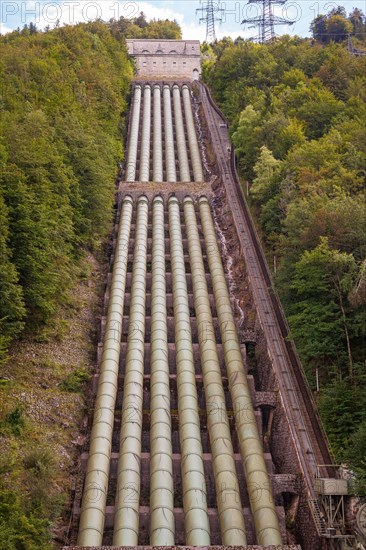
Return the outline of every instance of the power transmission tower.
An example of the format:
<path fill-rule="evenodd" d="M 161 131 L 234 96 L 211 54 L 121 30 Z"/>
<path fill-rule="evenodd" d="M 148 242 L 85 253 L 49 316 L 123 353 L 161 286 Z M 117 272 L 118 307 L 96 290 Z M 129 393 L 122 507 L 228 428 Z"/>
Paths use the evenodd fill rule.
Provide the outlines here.
<path fill-rule="evenodd" d="M 248 0 L 248 4 L 261 4 L 262 13 L 256 17 L 246 19 L 242 20 L 242 24 L 248 23 L 252 24 L 249 28 L 259 27 L 259 41 L 262 43 L 272 40 L 275 36 L 274 27 L 276 25 L 292 25 L 296 21 L 292 21 L 285 18 L 274 15 L 273 8 L 274 5 L 284 5 L 288 0 Z"/>
<path fill-rule="evenodd" d="M 349 32 L 348 37 L 348 50 L 350 54 L 357 56 L 364 56 L 366 55 L 366 51 L 364 51 L 358 50 L 354 48 L 351 39 L 351 35 Z"/>
<path fill-rule="evenodd" d="M 212 42 L 216 40 L 215 25 L 216 21 L 220 23 L 222 22 L 221 14 L 225 11 L 219 7 L 219 0 L 216 1 L 212 0 L 206 0 L 204 1 L 200 0 L 200 3 L 202 3 L 202 7 L 197 9 L 195 13 L 201 12 L 203 16 L 199 19 L 199 23 L 206 22 L 206 42 Z"/>

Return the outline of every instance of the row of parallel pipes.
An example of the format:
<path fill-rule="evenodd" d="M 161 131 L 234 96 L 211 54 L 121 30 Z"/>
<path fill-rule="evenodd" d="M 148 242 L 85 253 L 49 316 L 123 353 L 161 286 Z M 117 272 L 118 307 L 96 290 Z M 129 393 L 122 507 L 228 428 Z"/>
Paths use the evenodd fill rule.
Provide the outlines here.
<path fill-rule="evenodd" d="M 162 124 L 161 101 L 161 89 L 159 85 L 155 85 L 153 90 L 154 104 L 154 120 L 153 133 L 154 137 L 153 148 L 153 181 L 157 183 L 163 182 L 163 174 L 162 135 Z"/>
<path fill-rule="evenodd" d="M 142 133 L 141 145 L 140 162 L 140 181 L 145 182 L 149 182 L 150 160 L 150 145 L 151 123 L 151 88 L 149 84 L 144 87 L 143 108 Z"/>
<path fill-rule="evenodd" d="M 90 439 L 89 456 L 86 471 L 78 537 L 78 546 L 101 546 L 104 528 L 105 510 L 108 486 L 115 406 L 117 393 L 119 361 L 121 342 L 123 313 L 128 261 L 128 252 L 133 206 L 133 199 L 127 195 L 122 204 L 122 210 L 115 253 L 109 304 L 98 388 L 96 399 L 92 430 Z"/>
<path fill-rule="evenodd" d="M 227 413 L 224 389 L 222 379 L 209 297 L 193 199 L 187 197 L 184 201 L 184 211 L 192 276 L 193 291 L 199 342 L 201 365 L 206 401 L 208 427 L 212 457 L 212 463 L 215 481 L 218 511 L 223 545 L 234 546 L 243 546 L 247 543 L 239 488 L 229 422 Z"/>
<path fill-rule="evenodd" d="M 200 212 L 217 311 L 231 396 L 233 405 L 241 455 L 245 472 L 249 497 L 258 543 L 263 546 L 272 545 L 282 545 L 282 539 L 269 479 L 263 453 L 262 443 L 259 435 L 252 401 L 244 367 L 227 284 L 222 264 L 209 202 L 205 196 L 199 200 Z"/>
<path fill-rule="evenodd" d="M 141 102 L 142 89 L 140 85 L 136 85 L 134 91 L 132 106 L 132 111 L 131 128 L 129 138 L 128 151 L 126 165 L 126 181 L 131 182 L 135 181 L 136 175 L 136 168 L 138 145 L 139 129 Z"/>
<path fill-rule="evenodd" d="M 192 163 L 194 178 L 195 182 L 202 182 L 204 181 L 202 165 L 200 152 L 198 143 L 192 109 L 191 96 L 190 91 L 187 85 L 183 85 L 182 89 L 182 93 L 185 115 L 189 146 L 191 154 Z"/>
<path fill-rule="evenodd" d="M 175 158 L 174 140 L 173 129 L 172 111 L 171 102 L 171 96 L 170 89 L 169 85 L 164 85 L 163 91 L 164 111 L 164 118 L 165 140 L 165 157 L 166 161 L 167 181 L 174 183 L 177 181 Z"/>
<path fill-rule="evenodd" d="M 163 160 L 163 149 L 165 152 L 166 180 L 173 183 L 177 181 L 177 175 L 175 151 L 175 142 L 179 169 L 179 181 L 190 184 L 191 178 L 189 158 L 190 153 L 192 164 L 193 178 L 195 182 L 202 183 L 204 178 L 200 152 L 196 132 L 192 109 L 190 89 L 186 84 L 181 88 L 176 84 L 170 89 L 169 85 L 163 85 L 164 130 L 165 138 L 163 143 L 161 87 L 157 83 L 153 87 L 153 94 L 150 85 L 146 84 L 143 90 L 143 101 L 141 135 L 141 150 L 139 162 L 139 181 L 146 183 L 150 180 L 150 163 L 151 135 L 153 135 L 152 154 L 152 178 L 155 183 L 160 183 L 164 181 Z M 137 153 L 142 90 L 141 85 L 136 85 L 134 91 L 130 138 L 126 167 L 126 181 L 131 182 L 136 181 Z M 173 124 L 173 112 L 175 126 L 176 142 L 174 141 Z M 153 125 L 151 124 L 152 118 L 151 106 L 153 102 Z M 185 127 L 187 131 L 188 147 L 186 142 Z"/>
<path fill-rule="evenodd" d="M 199 346 L 220 528 L 223 545 L 246 546 L 247 539 L 217 346 L 194 202 L 187 196 L 184 200 L 184 216 L 187 236 Z M 137 200 L 137 211 L 129 324 L 128 330 L 113 541 L 114 546 L 137 546 L 139 539 L 139 513 L 141 478 L 141 449 L 142 429 L 148 223 L 148 199 L 144 195 Z M 193 351 L 179 201 L 173 196 L 168 203 L 176 352 L 179 429 L 186 545 L 207 547 L 210 543 L 210 532 Z M 164 217 L 164 200 L 159 196 L 153 200 L 153 217 L 151 311 L 150 495 L 150 544 L 154 546 L 173 546 L 175 541 L 174 496 L 168 351 Z M 248 386 L 209 203 L 207 197 L 201 197 L 198 204 L 211 276 L 240 448 L 258 544 L 264 545 L 281 544 L 281 535 Z M 82 505 L 78 542 L 79 546 L 98 546 L 102 544 L 117 385 L 125 287 L 133 204 L 131 197 L 123 199 L 103 353 Z"/>
<path fill-rule="evenodd" d="M 147 228 L 148 202 L 144 196 L 138 200 L 131 301 L 125 375 L 113 541 L 113 545 L 137 546 L 139 529 L 140 471 L 142 420 L 144 346 L 146 294 Z M 167 342 L 164 221 L 164 201 L 158 196 L 153 205 L 152 321 L 151 332 L 151 528 L 151 544 L 161 546 L 174 545 L 174 497 L 171 432 L 169 374 Z M 124 201 L 112 281 L 111 294 L 99 388 L 83 497 L 83 505 L 77 544 L 85 546 L 101 546 L 103 536 L 106 498 L 108 484 L 113 420 L 116 396 L 124 295 L 127 269 L 128 247 L 132 214 L 132 200 L 128 196 Z M 175 260 L 178 273 L 174 268 L 175 305 L 177 312 L 177 345 L 181 352 L 177 356 L 180 400 L 184 499 L 187 543 L 198 545 L 208 544 L 210 540 L 196 387 L 195 382 L 192 342 L 178 201 L 173 198 L 170 205 Z M 182 298 L 185 306 L 179 315 L 179 308 Z M 105 386 L 104 377 L 108 377 L 109 386 Z"/>
<path fill-rule="evenodd" d="M 173 299 L 174 315 L 178 404 L 179 431 L 181 455 L 181 465 L 183 488 L 183 502 L 186 542 L 187 546 L 208 546 L 210 542 L 210 530 L 207 506 L 206 486 L 201 437 L 198 398 L 196 385 L 190 314 L 181 227 L 179 201 L 175 198 L 171 198 L 169 202 L 169 225 L 171 244 L 171 264 L 173 283 Z"/>
<path fill-rule="evenodd" d="M 182 110 L 180 89 L 178 85 L 173 85 L 173 100 L 175 123 L 175 127 L 177 146 L 178 157 L 179 161 L 180 173 L 180 179 L 182 182 L 189 183 L 191 180 L 190 175 L 188 155 L 187 151 Z"/>
<path fill-rule="evenodd" d="M 151 390 L 150 403 L 150 540 L 152 546 L 174 546 L 175 525 L 174 510 L 174 488 L 173 477 L 170 392 L 168 350 L 166 284 L 164 226 L 164 200 L 158 196 L 153 203 L 153 229 L 152 262 L 151 313 L 151 379 L 150 386 Z"/>
<path fill-rule="evenodd" d="M 136 225 L 130 311 L 123 397 L 122 418 L 117 480 L 117 489 L 115 509 L 113 545 L 118 546 L 137 546 L 139 533 L 139 510 L 141 475 L 140 470 L 143 403 L 144 347 L 145 331 L 146 287 L 147 257 L 148 213 L 148 199 L 144 196 L 138 200 Z"/>

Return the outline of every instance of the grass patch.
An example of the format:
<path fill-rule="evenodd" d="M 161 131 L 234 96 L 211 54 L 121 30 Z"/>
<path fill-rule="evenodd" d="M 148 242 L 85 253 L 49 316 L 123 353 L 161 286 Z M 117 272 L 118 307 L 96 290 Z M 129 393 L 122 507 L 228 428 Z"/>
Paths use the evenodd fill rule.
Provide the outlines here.
<path fill-rule="evenodd" d="M 70 323 L 67 319 L 63 319 L 53 318 L 49 323 L 38 330 L 33 337 L 33 342 L 37 343 L 62 342 L 67 336 L 69 332 L 70 328 Z"/>
<path fill-rule="evenodd" d="M 89 281 L 91 277 L 92 273 L 92 267 L 89 262 L 85 261 L 85 257 L 80 260 L 78 276 L 81 281 Z"/>
<path fill-rule="evenodd" d="M 40 447 L 38 446 L 31 449 L 27 454 L 24 459 L 24 465 L 26 469 L 33 475 L 37 478 L 43 480 L 49 477 L 53 472 L 55 465 L 55 460 L 53 455 L 49 449 L 45 447 Z"/>
<path fill-rule="evenodd" d="M 65 503 L 65 494 L 57 492 L 54 481 L 56 470 L 56 461 L 51 450 L 46 446 L 37 444 L 30 448 L 23 459 L 23 470 L 19 469 L 14 479 L 13 475 L 16 468 L 18 455 L 15 446 L 6 454 L 0 462 L 0 474 L 4 481 L 0 489 L 0 549 L 5 550 L 50 550 L 54 547 L 51 542 L 50 529 L 52 522 L 60 512 Z M 21 487 L 26 490 L 22 495 Z"/>
<path fill-rule="evenodd" d="M 63 380 L 60 385 L 60 389 L 67 392 L 74 393 L 78 393 L 82 391 L 84 384 L 90 380 L 91 376 L 85 369 L 84 367 L 78 367 Z"/>
<path fill-rule="evenodd" d="M 16 406 L 13 410 L 6 414 L 5 418 L 0 423 L 0 432 L 10 433 L 16 436 L 20 436 L 22 432 L 25 427 L 26 422 L 25 421 L 24 410 L 20 405 L 16 405 Z"/>
<path fill-rule="evenodd" d="M 31 447 L 24 459 L 25 477 L 29 490 L 29 500 L 28 505 L 31 512 L 36 512 L 38 517 L 47 517 L 48 521 L 53 521 L 60 512 L 65 502 L 65 493 L 56 493 L 54 482 L 56 476 L 57 464 L 53 453 L 50 448 L 44 445 Z"/>

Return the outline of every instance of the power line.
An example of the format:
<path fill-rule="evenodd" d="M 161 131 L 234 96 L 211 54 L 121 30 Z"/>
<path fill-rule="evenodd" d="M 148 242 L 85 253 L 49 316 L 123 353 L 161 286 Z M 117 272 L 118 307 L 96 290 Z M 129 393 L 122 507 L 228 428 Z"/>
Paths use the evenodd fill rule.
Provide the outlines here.
<path fill-rule="evenodd" d="M 203 16 L 199 19 L 199 23 L 206 23 L 206 42 L 212 42 L 216 40 L 215 23 L 217 22 L 222 23 L 222 18 L 221 16 L 224 10 L 220 8 L 220 2 L 212 0 L 204 0 L 206 1 L 199 0 L 203 7 L 196 9 L 196 13 L 201 12 Z"/>
<path fill-rule="evenodd" d="M 274 5 L 284 5 L 288 0 L 248 0 L 248 4 L 261 4 L 262 8 L 261 14 L 256 17 L 244 19 L 241 24 L 250 23 L 251 25 L 249 28 L 259 27 L 259 41 L 262 43 L 272 40 L 275 36 L 274 27 L 276 25 L 291 25 L 295 22 L 285 18 L 274 15 L 273 8 Z"/>

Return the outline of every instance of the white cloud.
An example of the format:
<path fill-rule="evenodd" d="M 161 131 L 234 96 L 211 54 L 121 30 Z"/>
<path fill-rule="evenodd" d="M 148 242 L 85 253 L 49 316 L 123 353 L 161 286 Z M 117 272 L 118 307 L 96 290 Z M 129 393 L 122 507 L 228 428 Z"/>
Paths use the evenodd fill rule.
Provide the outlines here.
<path fill-rule="evenodd" d="M 139 12 L 144 12 L 148 20 L 155 19 L 159 19 L 166 20 L 164 19 L 175 20 L 180 24 L 182 24 L 185 16 L 181 13 L 177 12 L 172 8 L 168 7 L 157 7 L 150 3 L 146 2 L 137 2 L 136 4 L 139 8 Z"/>
<path fill-rule="evenodd" d="M 168 3 L 163 7 L 159 7 L 149 2 L 118 0 L 120 1 L 110 0 L 64 0 L 60 2 L 56 0 L 43 0 L 39 1 L 30 0 L 26 1 L 13 2 L 14 10 L 13 14 L 11 9 L 6 15 L 8 25 L 13 23 L 13 27 L 34 22 L 39 29 L 43 29 L 48 25 L 53 26 L 58 19 L 61 25 L 92 21 L 98 18 L 107 21 L 112 18 L 118 19 L 123 16 L 130 19 L 139 15 L 142 10 L 144 12 L 148 20 L 155 19 L 167 19 L 171 20 L 175 19 L 181 26 L 184 21 L 184 14 L 174 11 L 174 3 Z M 9 31 L 9 26 L 2 26 Z"/>
<path fill-rule="evenodd" d="M 253 36 L 253 31 L 249 30 L 243 30 L 245 29 L 234 31 L 226 31 L 222 30 L 218 29 L 220 30 L 216 30 L 216 35 L 219 40 L 225 37 L 229 37 L 233 40 L 238 39 L 236 38 L 241 37 L 247 39 Z"/>
<path fill-rule="evenodd" d="M 0 34 L 3 35 L 7 34 L 13 31 L 15 29 L 12 29 L 6 26 L 1 22 L 0 23 Z"/>
<path fill-rule="evenodd" d="M 199 25 L 192 22 L 186 23 L 181 24 L 183 38 L 187 40 L 200 40 L 201 42 L 205 41 L 206 35 L 206 29 L 205 25 Z M 218 40 L 222 39 L 224 37 L 229 37 L 234 40 L 239 37 L 248 38 L 252 36 L 253 32 L 249 30 L 239 29 L 235 31 L 227 31 L 222 28 L 218 27 L 216 29 L 216 36 Z"/>
<path fill-rule="evenodd" d="M 205 37 L 205 27 L 196 23 L 192 22 L 185 23 L 184 20 L 181 24 L 183 38 L 187 40 L 197 40 L 204 41 Z"/>

